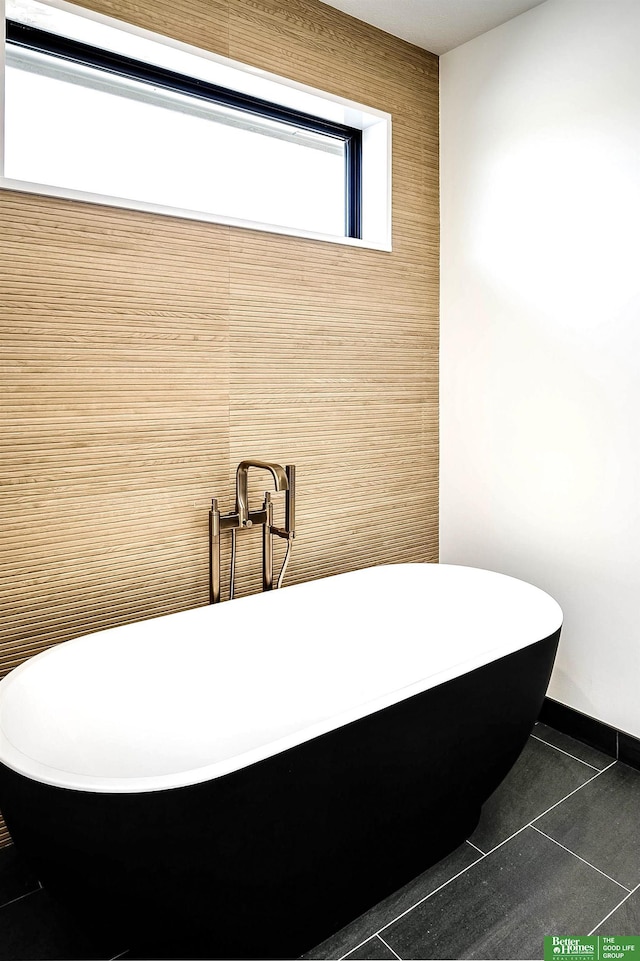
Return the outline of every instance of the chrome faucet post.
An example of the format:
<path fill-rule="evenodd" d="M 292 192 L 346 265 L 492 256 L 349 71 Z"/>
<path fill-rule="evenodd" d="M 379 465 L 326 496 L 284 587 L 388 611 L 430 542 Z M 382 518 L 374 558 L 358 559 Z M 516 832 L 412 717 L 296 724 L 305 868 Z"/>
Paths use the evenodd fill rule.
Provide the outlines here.
<path fill-rule="evenodd" d="M 287 465 L 285 468 L 288 480 L 288 494 L 285 505 L 285 529 L 291 535 L 291 539 L 295 537 L 295 488 L 296 484 L 295 480 L 296 470 L 295 465 Z"/>
<path fill-rule="evenodd" d="M 218 507 L 218 502 L 216 498 L 212 498 L 209 520 L 210 542 L 210 604 L 217 603 L 220 601 L 220 513 Z"/>
<path fill-rule="evenodd" d="M 220 533 L 228 530 L 232 534 L 232 548 L 230 590 L 230 598 L 234 597 L 235 577 L 236 534 L 238 530 L 260 524 L 263 528 L 263 566 L 262 589 L 266 591 L 273 589 L 273 536 L 284 538 L 288 542 L 284 560 L 275 587 L 281 587 L 290 556 L 292 541 L 295 536 L 295 465 L 287 465 L 285 469 L 279 464 L 252 459 L 240 461 L 236 471 L 236 495 L 235 510 L 226 514 L 220 514 L 217 499 L 213 497 L 210 516 L 210 603 L 218 603 L 220 599 Z M 260 509 L 251 511 L 248 500 L 248 473 L 251 468 L 270 471 L 276 492 L 285 491 L 285 519 L 283 528 L 275 527 L 273 521 L 273 506 L 271 492 L 265 492 L 264 501 Z"/>
<path fill-rule="evenodd" d="M 271 496 L 271 492 L 266 491 L 264 505 L 267 516 L 262 530 L 263 552 L 263 591 L 270 591 L 273 587 L 273 540 L 271 530 L 273 523 L 273 505 Z"/>

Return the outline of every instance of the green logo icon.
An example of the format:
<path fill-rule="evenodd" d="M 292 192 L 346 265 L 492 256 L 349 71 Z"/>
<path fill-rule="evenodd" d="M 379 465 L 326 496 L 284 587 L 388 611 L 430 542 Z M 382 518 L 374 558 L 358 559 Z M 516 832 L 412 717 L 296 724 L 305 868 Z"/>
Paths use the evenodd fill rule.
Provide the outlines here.
<path fill-rule="evenodd" d="M 603 936 L 549 936 L 544 938 L 544 961 L 558 961 L 563 958 L 583 959 L 583 961 L 640 961 L 640 936 L 625 937 Z"/>

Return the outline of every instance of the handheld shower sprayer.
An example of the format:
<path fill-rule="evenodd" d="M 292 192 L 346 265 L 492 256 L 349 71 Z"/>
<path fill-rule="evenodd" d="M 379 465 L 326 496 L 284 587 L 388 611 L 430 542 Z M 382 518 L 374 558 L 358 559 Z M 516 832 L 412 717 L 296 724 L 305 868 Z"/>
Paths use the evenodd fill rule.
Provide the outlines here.
<path fill-rule="evenodd" d="M 221 568 L 220 563 L 220 534 L 228 529 L 231 534 L 230 600 L 235 596 L 236 541 L 237 531 L 258 524 L 262 526 L 263 536 L 263 590 L 273 590 L 273 536 L 287 539 L 287 546 L 282 566 L 275 585 L 276 589 L 281 587 L 291 555 L 292 542 L 295 536 L 295 465 L 288 465 L 284 468 L 279 464 L 253 459 L 247 459 L 240 462 L 236 470 L 236 493 L 235 510 L 227 514 L 220 514 L 217 498 L 213 498 L 210 514 L 210 603 L 218 603 L 220 599 Z M 285 491 L 285 519 L 283 528 L 273 525 L 273 515 L 272 492 L 266 491 L 261 509 L 252 511 L 249 506 L 248 495 L 248 474 L 250 469 L 267 470 L 272 476 L 276 492 Z"/>

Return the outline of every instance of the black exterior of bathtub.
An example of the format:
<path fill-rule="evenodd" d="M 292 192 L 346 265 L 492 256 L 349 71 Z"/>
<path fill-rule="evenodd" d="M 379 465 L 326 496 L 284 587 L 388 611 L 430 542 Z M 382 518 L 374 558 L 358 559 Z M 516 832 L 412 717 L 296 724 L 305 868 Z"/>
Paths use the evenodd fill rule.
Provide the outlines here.
<path fill-rule="evenodd" d="M 0 806 L 17 847 L 31 862 L 44 886 L 85 917 L 95 915 L 112 928 L 121 927 L 136 951 L 155 957 L 254 958 L 296 958 L 450 852 L 473 832 L 482 805 L 511 768 L 527 740 L 543 703 L 561 630 L 550 637 L 453 680 L 244 769 L 203 784 L 145 794 L 99 794 L 58 788 L 30 780 L 0 765 Z"/>

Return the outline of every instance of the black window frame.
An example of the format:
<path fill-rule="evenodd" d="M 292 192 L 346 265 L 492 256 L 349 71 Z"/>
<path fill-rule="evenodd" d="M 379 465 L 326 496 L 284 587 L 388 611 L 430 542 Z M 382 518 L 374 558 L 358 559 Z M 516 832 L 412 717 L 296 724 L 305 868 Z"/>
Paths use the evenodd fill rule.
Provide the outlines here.
<path fill-rule="evenodd" d="M 328 121 L 310 114 L 241 93 L 234 90 L 62 36 L 6 18 L 6 42 L 11 45 L 42 53 L 118 76 L 148 84 L 259 117 L 280 122 L 295 128 L 315 133 L 342 141 L 345 146 L 345 237 L 362 240 L 362 133 L 360 129 Z"/>

